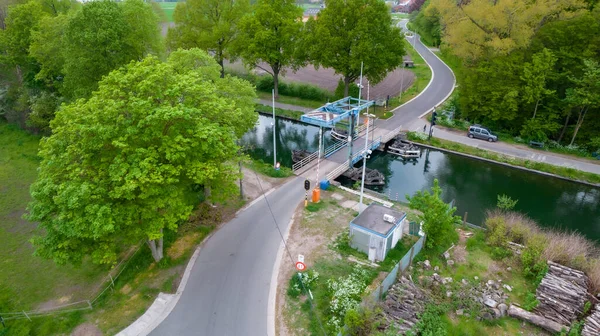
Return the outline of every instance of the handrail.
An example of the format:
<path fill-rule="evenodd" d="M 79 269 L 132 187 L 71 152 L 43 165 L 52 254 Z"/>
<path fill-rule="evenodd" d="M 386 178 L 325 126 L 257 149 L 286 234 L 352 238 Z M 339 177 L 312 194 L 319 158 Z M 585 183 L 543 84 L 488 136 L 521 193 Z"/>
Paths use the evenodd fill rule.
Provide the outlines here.
<path fill-rule="evenodd" d="M 343 141 L 338 141 L 331 146 L 326 149 L 324 153 L 324 157 L 326 158 L 341 148 L 347 146 L 347 142 Z"/>
<path fill-rule="evenodd" d="M 318 156 L 318 151 L 311 153 L 310 155 L 297 162 L 293 164 L 292 169 L 295 170 L 301 168 L 313 160 Z"/>

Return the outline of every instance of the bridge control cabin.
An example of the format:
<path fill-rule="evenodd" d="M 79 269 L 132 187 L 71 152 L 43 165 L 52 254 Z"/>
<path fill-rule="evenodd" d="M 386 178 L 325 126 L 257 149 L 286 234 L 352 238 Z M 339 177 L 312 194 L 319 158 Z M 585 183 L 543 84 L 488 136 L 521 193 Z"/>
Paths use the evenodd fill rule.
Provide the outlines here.
<path fill-rule="evenodd" d="M 350 222 L 350 246 L 369 255 L 369 260 L 374 261 L 379 261 L 384 260 L 388 252 L 395 247 L 398 241 L 402 238 L 403 228 L 410 224 L 406 218 L 406 213 L 388 208 L 376 203 L 372 203 L 358 216 Z"/>

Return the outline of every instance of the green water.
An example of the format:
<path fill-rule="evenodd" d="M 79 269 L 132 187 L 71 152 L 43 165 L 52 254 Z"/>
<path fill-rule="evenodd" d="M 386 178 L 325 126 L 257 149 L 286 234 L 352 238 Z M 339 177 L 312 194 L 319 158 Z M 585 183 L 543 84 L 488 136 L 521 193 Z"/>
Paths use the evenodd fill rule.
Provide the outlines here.
<path fill-rule="evenodd" d="M 434 179 L 438 179 L 443 190 L 443 197 L 447 202 L 454 200 L 458 215 L 462 216 L 467 212 L 467 222 L 479 225 L 483 222 L 486 210 L 494 208 L 497 202 L 497 195 L 505 194 L 518 201 L 515 210 L 528 215 L 542 226 L 576 230 L 595 240 L 600 240 L 600 188 L 596 188 L 503 166 L 432 150 L 423 150 L 420 158 L 414 161 L 405 161 L 396 156 L 376 151 L 368 162 L 367 167 L 377 169 L 386 176 L 386 186 L 371 188 L 394 199 L 406 201 L 405 194 L 412 194 L 416 191 L 432 187 Z M 291 149 L 302 148 L 316 150 L 318 146 L 318 128 L 297 122 L 279 120 L 277 126 L 280 131 L 277 138 L 277 151 L 282 163 L 291 166 Z M 253 157 L 272 162 L 272 135 L 271 118 L 260 116 L 259 126 L 244 137 L 245 143 L 253 144 L 255 148 L 251 153 Z M 352 186 L 352 181 L 341 178 L 340 182 L 347 186 Z M 330 136 L 326 134 L 325 139 L 330 142 Z"/>

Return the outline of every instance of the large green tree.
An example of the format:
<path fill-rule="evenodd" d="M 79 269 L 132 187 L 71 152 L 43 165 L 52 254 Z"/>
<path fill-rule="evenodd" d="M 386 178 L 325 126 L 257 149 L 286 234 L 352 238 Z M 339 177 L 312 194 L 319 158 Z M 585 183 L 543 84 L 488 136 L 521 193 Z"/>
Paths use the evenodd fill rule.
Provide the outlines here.
<path fill-rule="evenodd" d="M 100 83 L 99 87 L 88 100 L 81 99 L 60 109 L 51 124 L 54 133 L 41 141 L 39 154 L 42 159 L 38 177 L 31 189 L 33 200 L 29 206 L 28 219 L 39 222 L 45 233 L 33 240 L 38 255 L 53 259 L 58 263 L 79 262 L 88 254 L 96 263 L 113 263 L 119 246 L 146 240 L 156 262 L 162 258 L 163 229 L 175 230 L 179 222 L 187 219 L 194 205 L 190 195 L 193 185 L 212 186 L 213 198 L 226 197 L 237 192 L 235 182 L 238 175 L 234 161 L 239 150 L 235 140 L 253 126 L 258 117 L 254 109 L 255 91 L 247 81 L 231 77 L 221 78 L 219 66 L 206 52 L 199 49 L 175 51 L 165 63 L 152 55 L 110 73 Z"/>
<path fill-rule="evenodd" d="M 303 26 L 301 21 L 302 11 L 296 4 L 294 0 L 258 0 L 252 7 L 252 12 L 242 18 L 239 26 L 240 32 L 237 48 L 246 65 L 250 67 L 259 67 L 273 76 L 274 82 L 275 96 L 278 96 L 279 75 L 288 67 L 295 69 L 303 64 L 303 58 L 299 57 L 302 38 Z M 260 63 L 267 63 L 271 69 L 265 69 Z"/>
<path fill-rule="evenodd" d="M 600 66 L 598 62 L 589 59 L 584 61 L 585 66 L 585 70 L 583 74 L 580 78 L 571 78 L 574 84 L 574 88 L 568 90 L 566 99 L 570 106 L 578 110 L 578 117 L 573 135 L 570 144 L 571 146 L 574 142 L 577 134 L 583 123 L 585 118 L 589 111 L 597 112 L 600 107 Z"/>
<path fill-rule="evenodd" d="M 139 0 L 125 0 L 122 4 L 107 0 L 87 2 L 79 12 L 70 19 L 65 32 L 64 94 L 70 98 L 88 97 L 97 87 L 99 81 L 111 71 L 133 60 L 139 60 L 148 54 L 158 52 L 160 39 L 159 34 L 158 18 L 154 13 L 151 6 Z"/>
<path fill-rule="evenodd" d="M 419 220 L 423 222 L 423 230 L 427 236 L 426 245 L 427 248 L 444 248 L 448 246 L 453 242 L 457 240 L 458 236 L 455 225 L 460 222 L 460 217 L 452 215 L 456 212 L 456 207 L 451 207 L 442 200 L 441 196 L 442 190 L 436 178 L 430 192 L 426 190 L 416 192 L 412 197 L 407 195 L 406 197 L 409 202 L 410 209 L 415 209 L 420 211 Z"/>
<path fill-rule="evenodd" d="M 224 60 L 235 54 L 233 46 L 235 39 L 238 34 L 238 24 L 242 17 L 250 11 L 250 5 L 248 0 L 189 0 L 177 4 L 174 14 L 175 27 L 169 29 L 168 35 L 169 43 L 172 47 L 192 48 L 197 47 L 213 53 L 217 62 L 221 67 L 221 76 L 224 77 Z"/>
<path fill-rule="evenodd" d="M 556 58 L 549 49 L 544 48 L 541 52 L 534 54 L 531 61 L 524 64 L 522 77 L 523 83 L 522 94 L 524 102 L 528 104 L 535 103 L 532 119 L 535 119 L 540 102 L 543 97 L 554 93 L 554 91 L 546 88 L 547 78 L 550 75 L 556 61 Z"/>
<path fill-rule="evenodd" d="M 399 28 L 392 27 L 392 21 L 389 9 L 382 0 L 325 0 L 326 8 L 320 11 L 316 20 L 310 19 L 307 23 L 307 37 L 305 47 L 310 50 L 310 57 L 314 65 L 335 69 L 335 73 L 343 75 L 345 86 L 344 96 L 348 94 L 349 84 L 353 82 L 360 76 L 361 62 L 365 62 L 363 74 L 372 82 L 376 83 L 384 79 L 387 73 L 395 69 L 402 61 L 402 57 L 405 53 L 403 46 L 403 36 Z"/>

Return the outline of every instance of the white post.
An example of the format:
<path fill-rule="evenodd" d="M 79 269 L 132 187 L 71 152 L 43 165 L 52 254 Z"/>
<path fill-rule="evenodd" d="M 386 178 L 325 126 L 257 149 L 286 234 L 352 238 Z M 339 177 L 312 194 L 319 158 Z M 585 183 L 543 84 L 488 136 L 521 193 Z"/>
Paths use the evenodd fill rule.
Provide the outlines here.
<path fill-rule="evenodd" d="M 366 172 L 366 159 L 368 152 L 368 144 L 369 126 L 370 122 L 369 121 L 369 115 L 367 112 L 367 126 L 365 140 L 365 147 L 363 159 L 362 178 L 361 185 L 361 189 L 359 207 L 359 211 L 362 212 L 363 206 L 363 202 L 364 184 Z"/>
<path fill-rule="evenodd" d="M 317 166 L 317 170 L 315 186 L 318 188 L 319 186 L 319 173 L 321 153 L 321 146 L 322 132 L 322 128 L 320 125 L 319 136 L 319 145 L 317 161 L 318 160 Z"/>
<path fill-rule="evenodd" d="M 401 103 L 402 99 L 403 87 L 403 82 L 404 74 L 406 66 L 406 64 L 403 60 L 403 66 L 401 76 L 401 87 L 399 96 L 399 100 Z"/>
<path fill-rule="evenodd" d="M 274 169 L 277 165 L 276 154 L 276 125 L 275 106 L 275 101 L 274 88 L 272 91 L 272 99 L 273 123 L 272 121 L 273 128 L 273 132 L 274 160 Z"/>
<path fill-rule="evenodd" d="M 361 61 L 360 79 L 359 82 L 359 90 L 358 105 L 360 106 L 361 99 L 362 87 L 362 82 L 363 66 L 363 62 Z M 360 118 L 357 118 L 356 125 L 357 127 L 359 124 Z M 353 134 L 352 135 L 353 137 Z"/>

